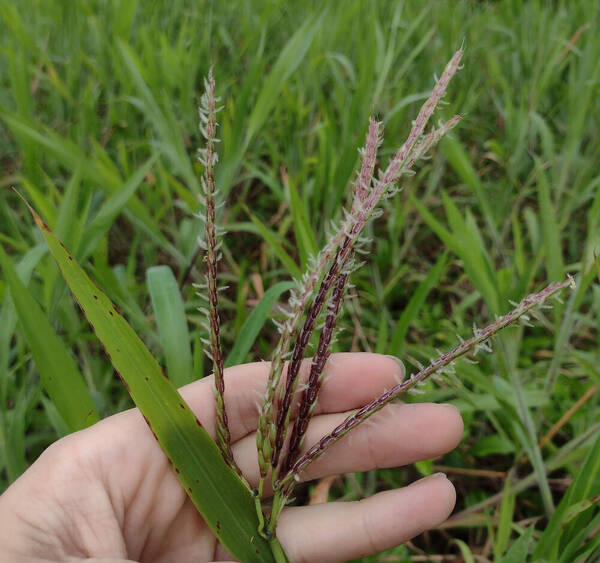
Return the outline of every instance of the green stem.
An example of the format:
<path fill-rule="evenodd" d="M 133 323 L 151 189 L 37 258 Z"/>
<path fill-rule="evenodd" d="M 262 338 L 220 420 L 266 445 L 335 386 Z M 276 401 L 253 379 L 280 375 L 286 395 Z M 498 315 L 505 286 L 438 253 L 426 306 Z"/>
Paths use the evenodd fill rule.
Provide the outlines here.
<path fill-rule="evenodd" d="M 278 539 L 274 534 L 270 541 L 270 545 L 273 555 L 275 559 L 276 563 L 289 563 L 289 560 Z"/>
<path fill-rule="evenodd" d="M 258 493 L 254 495 L 255 508 L 259 522 L 258 531 L 259 534 L 267 539 L 266 535 L 264 531 L 265 527 L 265 523 L 264 516 L 262 510 L 261 499 L 261 495 L 262 494 Z"/>
<path fill-rule="evenodd" d="M 272 501 L 271 514 L 267 524 L 267 533 L 269 536 L 271 538 L 276 536 L 275 532 L 279 516 L 285 506 L 287 498 L 282 495 L 281 490 L 276 490 L 273 497 Z"/>

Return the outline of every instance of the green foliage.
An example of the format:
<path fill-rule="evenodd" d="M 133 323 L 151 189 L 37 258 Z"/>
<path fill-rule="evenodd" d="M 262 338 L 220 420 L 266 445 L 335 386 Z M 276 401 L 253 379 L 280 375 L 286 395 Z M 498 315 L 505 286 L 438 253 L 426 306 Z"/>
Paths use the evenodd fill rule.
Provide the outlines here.
<path fill-rule="evenodd" d="M 370 112 L 380 115 L 386 125 L 385 155 L 405 130 L 440 66 L 463 39 L 466 45 L 465 66 L 452 87 L 448 112 L 465 114 L 461 127 L 386 206 L 384 220 L 373 227 L 370 265 L 352 277 L 361 306 L 353 295 L 338 347 L 386 351 L 422 363 L 469 334 L 473 322 L 481 326 L 534 288 L 571 272 L 579 288 L 532 327 L 511 329 L 492 355 L 460 368 L 460 387 L 427 388 L 423 400 L 449 400 L 460 406 L 466 425 L 464 444 L 437 465 L 514 473 L 515 510 L 510 510 L 502 480 L 450 473 L 459 491 L 457 512 L 448 532 L 476 554 L 487 544 L 506 561 L 523 561 L 542 545 L 539 536 L 559 540 L 559 553 L 592 560 L 597 551 L 598 506 L 592 489 L 565 494 L 563 479 L 577 479 L 598 430 L 599 392 L 591 394 L 544 448 L 537 441 L 592 387 L 599 384 L 600 279 L 594 257 L 600 255 L 600 95 L 600 38 L 595 28 L 600 12 L 587 1 L 413 2 L 328 2 L 324 13 L 322 2 L 198 2 L 175 10 L 172 2 L 44 2 L 0 0 L 0 187 L 17 186 L 61 237 L 152 350 L 166 352 L 144 281 L 149 268 L 167 264 L 180 282 L 196 249 L 198 176 L 193 150 L 200 144 L 196 111 L 203 76 L 212 62 L 223 105 L 220 186 L 228 190 L 223 274 L 232 289 L 223 294 L 224 350 L 236 350 L 236 362 L 266 358 L 273 335 L 267 322 L 259 337 L 248 327 L 238 345 L 237 329 L 265 323 L 267 305 L 256 314 L 253 302 L 303 267 L 308 253 L 326 240 L 325 224 L 336 216 L 345 197 Z M 0 239 L 27 290 L 66 349 L 72 350 L 101 417 L 131 406 L 41 243 L 22 205 L 9 189 L 0 189 Z M 18 320 L 4 268 L 0 285 L 0 491 L 59 434 L 24 325 Z M 343 484 L 349 499 L 376 491 L 383 481 L 405 484 L 417 474 L 413 467 L 365 475 L 361 488 Z M 180 288 L 191 333 L 200 323 L 197 300 L 189 283 Z M 463 549 L 434 532 L 429 543 L 416 543 L 433 554 Z M 402 547 L 392 554 L 409 561 L 410 548 Z M 200 281 L 200 265 L 191 267 L 189 280 Z M 200 366 L 200 349 L 193 333 L 195 366 Z M 549 520 L 544 514 L 550 500 L 557 507 Z"/>
<path fill-rule="evenodd" d="M 267 290 L 260 301 L 244 323 L 237 337 L 234 345 L 225 362 L 226 367 L 242 364 L 251 349 L 265 323 L 268 319 L 272 309 L 284 292 L 288 291 L 294 286 L 294 282 L 279 282 Z"/>
<path fill-rule="evenodd" d="M 53 330 L 44 313 L 18 276 L 10 259 L 0 246 L 0 263 L 7 281 L 13 303 L 22 329 L 32 353 L 45 389 L 63 421 L 66 433 L 77 431 L 98 421 L 98 415 L 86 386 L 74 360 L 69 354 L 62 341 Z"/>
<path fill-rule="evenodd" d="M 176 387 L 180 387 L 194 380 L 190 341 L 184 307 L 177 283 L 171 269 L 167 266 L 156 266 L 147 270 L 146 279 L 162 348 L 166 359 L 167 374 Z"/>

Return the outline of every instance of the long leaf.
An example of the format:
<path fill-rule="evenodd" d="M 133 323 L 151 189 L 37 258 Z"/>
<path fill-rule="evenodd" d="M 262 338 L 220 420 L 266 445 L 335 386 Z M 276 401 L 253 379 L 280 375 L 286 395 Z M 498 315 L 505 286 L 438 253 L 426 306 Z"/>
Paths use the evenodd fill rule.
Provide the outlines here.
<path fill-rule="evenodd" d="M 538 180 L 537 184 L 538 190 L 538 199 L 540 211 L 540 218 L 542 229 L 544 243 L 546 247 L 546 269 L 549 280 L 554 281 L 560 280 L 564 278 L 564 265 L 562 257 L 561 239 L 560 234 L 561 234 L 552 204 L 550 193 L 550 186 L 541 162 L 536 158 L 535 163 Z"/>
<path fill-rule="evenodd" d="M 288 41 L 280 53 L 278 58 L 270 72 L 263 81 L 258 97 L 248 118 L 246 132 L 243 138 L 239 140 L 239 145 L 233 148 L 224 161 L 217 174 L 217 186 L 227 194 L 230 188 L 245 153 L 252 140 L 267 119 L 273 107 L 277 101 L 285 83 L 303 60 L 324 18 L 322 18 L 327 10 L 320 14 L 315 14 L 307 18 Z"/>
<path fill-rule="evenodd" d="M 162 109 L 156 99 L 144 78 L 142 65 L 134 50 L 120 39 L 118 43 L 119 50 L 127 71 L 129 80 L 139 93 L 140 99 L 128 98 L 129 101 L 144 111 L 149 121 L 155 129 L 161 142 L 160 144 L 162 151 L 167 155 L 178 172 L 183 175 L 186 181 L 196 194 L 201 190 L 184 146 L 183 137 L 178 130 L 178 124 L 167 115 L 168 109 Z"/>
<path fill-rule="evenodd" d="M 169 266 L 155 266 L 147 270 L 146 277 L 162 348 L 165 355 L 168 376 L 177 387 L 189 383 L 194 379 L 189 335 L 183 301 L 175 278 Z"/>
<path fill-rule="evenodd" d="M 269 245 L 269 249 L 274 253 L 292 276 L 299 279 L 302 275 L 300 268 L 296 264 L 292 257 L 288 254 L 279 242 L 276 234 L 262 223 L 258 217 L 248 210 L 249 216 L 252 222 L 256 227 L 259 233 Z"/>
<path fill-rule="evenodd" d="M 257 533 L 258 523 L 254 501 L 249 490 L 224 461 L 216 445 L 169 379 L 165 377 L 155 359 L 109 299 L 96 286 L 38 215 L 31 209 L 32 214 L 69 286 L 122 379 L 135 403 L 146 419 L 166 455 L 171 462 L 183 487 L 215 535 L 236 558 L 247 562 L 274 561 L 268 543 Z"/>
<path fill-rule="evenodd" d="M 469 221 L 469 213 L 465 221 L 456 205 L 446 193 L 442 190 L 442 198 L 447 218 L 458 246 L 457 251 L 472 282 L 485 299 L 486 303 L 494 313 L 500 314 L 499 298 L 497 286 L 497 277 L 494 272 L 490 256 L 474 220 Z"/>
<path fill-rule="evenodd" d="M 501 560 L 501 556 L 505 552 L 509 542 L 513 521 L 516 495 L 511 491 L 512 485 L 510 476 L 505 480 L 504 491 L 504 496 L 500 506 L 500 513 L 498 521 L 498 526 L 493 548 L 495 556 L 495 560 Z"/>
<path fill-rule="evenodd" d="M 84 231 L 78 252 L 78 259 L 84 261 L 93 251 L 102 237 L 109 229 L 119 214 L 127 204 L 158 157 L 158 153 L 155 153 L 126 181 L 120 189 L 109 196 L 104 204 Z"/>
<path fill-rule="evenodd" d="M 241 329 L 234 346 L 229 355 L 225 363 L 226 367 L 232 366 L 242 363 L 267 319 L 269 313 L 283 292 L 289 290 L 294 286 L 294 282 L 279 282 L 267 290 L 259 303 L 246 320 Z"/>
<path fill-rule="evenodd" d="M 88 390 L 74 360 L 68 353 L 63 343 L 55 333 L 42 309 L 19 278 L 11 261 L 0 246 L 0 261 L 11 292 L 11 296 L 25 337 L 29 344 L 44 387 L 70 431 L 76 431 L 95 423 L 99 418 Z"/>
<path fill-rule="evenodd" d="M 471 163 L 466 152 L 458 140 L 448 136 L 443 139 L 441 145 L 442 151 L 452 167 L 459 176 L 469 187 L 473 191 L 478 203 L 484 214 L 490 233 L 496 242 L 501 241 L 495 225 L 494 216 L 491 205 L 484 188 L 475 169 Z"/>
<path fill-rule="evenodd" d="M 409 195 L 409 200 L 419 212 L 426 223 L 441 240 L 447 246 L 462 259 L 466 273 L 475 287 L 481 294 L 492 311 L 498 311 L 498 296 L 493 282 L 487 274 L 488 270 L 485 265 L 483 256 L 471 242 L 471 235 L 468 230 L 465 222 L 448 198 L 444 199 L 449 220 L 453 228 L 452 232 L 446 229 L 438 219 L 419 201 L 413 195 Z M 453 230 L 458 229 L 458 233 Z"/>
<path fill-rule="evenodd" d="M 246 147 L 267 118 L 278 97 L 278 94 L 289 77 L 296 69 L 304 58 L 321 23 L 325 12 L 314 14 L 306 19 L 291 38 L 282 50 L 273 68 L 264 82 L 253 110 L 248 119 L 248 124 L 245 143 Z"/>
<path fill-rule="evenodd" d="M 12 300 L 9 295 L 5 295 L 3 303 L 0 309 L 0 372 L 8 373 L 9 363 L 9 350 L 12 337 L 17 320 L 16 312 L 12 304 Z M 43 242 L 27 251 L 15 268 L 17 274 L 22 282 L 27 285 L 33 270 L 43 255 L 47 252 L 47 247 Z M 7 377 L 0 378 L 0 400 L 5 401 L 6 397 L 6 393 Z"/>
<path fill-rule="evenodd" d="M 431 269 L 425 278 L 419 285 L 411 297 L 407 305 L 404 309 L 394 329 L 393 335 L 388 349 L 390 354 L 399 356 L 404 347 L 404 340 L 409 327 L 420 312 L 430 291 L 436 286 L 447 263 L 447 252 L 445 252 Z"/>
<path fill-rule="evenodd" d="M 598 438 L 592 446 L 584 463 L 573 482 L 563 497 L 552 517 L 549 521 L 536 547 L 534 557 L 538 559 L 544 558 L 549 559 L 557 558 L 563 535 L 569 537 L 574 534 L 577 529 L 581 529 L 584 521 L 574 518 L 575 522 L 571 522 L 565 527 L 567 515 L 574 505 L 593 496 L 600 494 L 600 438 Z"/>
<path fill-rule="evenodd" d="M 302 267 L 306 269 L 310 255 L 317 255 L 318 249 L 313 229 L 311 227 L 307 210 L 293 182 L 289 181 L 290 203 L 290 207 L 294 221 L 293 225 L 301 261 Z"/>
<path fill-rule="evenodd" d="M 98 184 L 109 194 L 117 192 L 122 186 L 121 178 L 115 175 L 114 170 L 103 165 L 97 160 L 87 156 L 71 140 L 62 138 L 51 130 L 40 127 L 36 127 L 5 113 L 0 113 L 0 118 L 6 121 L 13 131 L 33 141 L 41 147 L 63 165 L 73 170 L 82 167 L 82 178 Z M 142 229 L 159 244 L 165 247 L 176 259 L 184 261 L 182 256 L 164 236 L 157 227 L 144 204 L 134 194 L 127 203 L 126 208 L 138 228 Z"/>
<path fill-rule="evenodd" d="M 529 546 L 531 542 L 534 526 L 530 526 L 514 543 L 500 561 L 503 563 L 520 563 L 527 560 L 527 556 L 529 551 Z"/>

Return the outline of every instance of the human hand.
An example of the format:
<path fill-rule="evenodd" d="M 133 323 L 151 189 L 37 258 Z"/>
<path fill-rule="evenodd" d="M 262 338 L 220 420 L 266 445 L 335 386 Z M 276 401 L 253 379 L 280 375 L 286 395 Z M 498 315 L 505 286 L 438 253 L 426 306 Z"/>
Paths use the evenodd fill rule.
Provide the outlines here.
<path fill-rule="evenodd" d="M 55 442 L 0 498 L 0 561 L 22 562 L 61 561 L 146 561 L 153 562 L 230 560 L 185 493 L 137 408 L 105 419 L 91 427 Z M 383 492 L 358 502 L 334 502 L 312 506 L 287 508 L 278 520 L 277 535 L 291 562 L 336 562 L 374 554 L 397 545 L 445 520 L 453 509 L 456 494 L 452 485 L 443 475 L 434 475 L 402 489 Z M 448 405 L 424 404 L 391 404 L 333 446 L 300 475 L 303 481 L 333 474 L 399 466 L 445 453 L 456 446 L 462 435 L 462 421 L 456 409 Z M 392 358 L 371 354 L 334 354 L 326 366 L 326 377 L 306 439 L 308 447 L 341 422 L 352 409 L 359 408 L 396 383 L 402 369 Z M 264 394 L 269 363 L 256 363 L 233 367 L 225 372 L 226 400 L 234 458 L 253 487 L 258 481 L 255 433 L 260 402 Z M 209 433 L 214 436 L 215 411 L 211 377 L 183 387 L 180 392 Z"/>

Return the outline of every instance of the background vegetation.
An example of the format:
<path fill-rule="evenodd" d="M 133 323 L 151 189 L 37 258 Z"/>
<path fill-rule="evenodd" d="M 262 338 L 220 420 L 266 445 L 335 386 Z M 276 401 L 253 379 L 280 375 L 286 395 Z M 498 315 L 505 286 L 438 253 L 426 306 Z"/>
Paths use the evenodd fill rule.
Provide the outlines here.
<path fill-rule="evenodd" d="M 530 327 L 511 328 L 476 365 L 462 363 L 457 382 L 431 387 L 418 400 L 449 401 L 460 407 L 466 427 L 462 446 L 445 457 L 404 468 L 343 476 L 332 483 L 330 498 L 358 498 L 382 488 L 399 486 L 442 467 L 459 490 L 456 514 L 445 526 L 383 556 L 383 561 L 424 560 L 446 553 L 471 558 L 521 561 L 528 548 L 534 558 L 571 557 L 597 556 L 600 517 L 595 495 L 600 494 L 600 353 L 600 286 L 593 255 L 600 254 L 600 8 L 587 1 L 407 2 L 346 0 L 336 2 L 71 0 L 0 0 L 0 242 L 83 374 L 102 417 L 130 407 L 129 398 L 72 299 L 27 212 L 8 187 L 17 186 L 117 304 L 164 365 L 183 382 L 205 373 L 197 327 L 202 319 L 191 283 L 201 275 L 192 264 L 200 223 L 194 219 L 199 185 L 197 109 L 203 78 L 212 62 L 225 110 L 220 114 L 221 160 L 217 182 L 227 199 L 224 275 L 231 283 L 224 302 L 227 314 L 223 345 L 230 351 L 245 320 L 270 286 L 299 274 L 309 255 L 325 240 L 327 223 L 339 216 L 371 112 L 386 123 L 385 155 L 404 139 L 411 118 L 455 48 L 465 41 L 464 68 L 450 86 L 446 116 L 462 112 L 465 120 L 405 184 L 402 194 L 386 202 L 384 217 L 371 228 L 372 251 L 349 297 L 338 350 L 368 350 L 397 355 L 410 367 L 452 344 L 529 292 L 573 273 L 580 286 Z M 0 281 L 0 492 L 68 427 L 43 389 L 24 329 L 17 320 L 4 273 Z M 238 347 L 231 361 L 267 359 L 276 334 L 269 322 L 247 353 Z M 175 306 L 160 305 L 173 278 L 157 264 L 170 267 L 183 293 L 187 326 Z M 317 493 L 307 486 L 299 500 Z"/>

